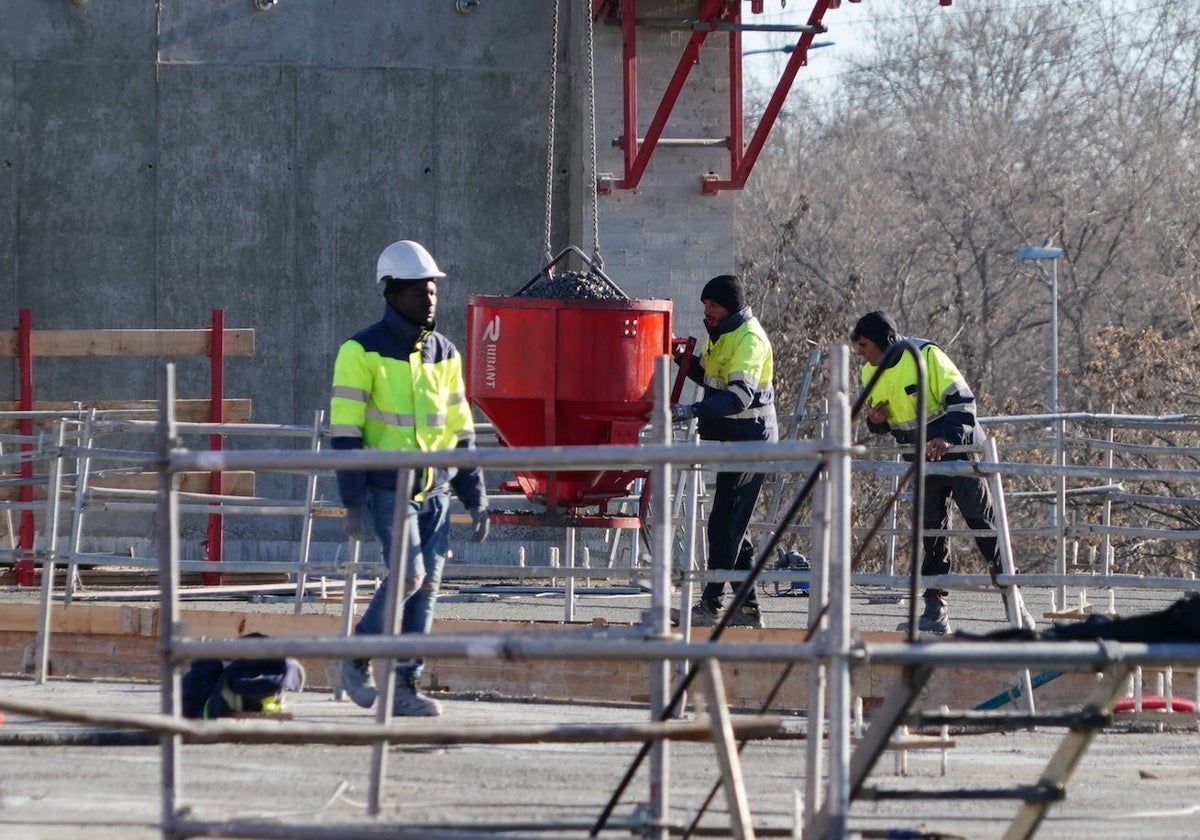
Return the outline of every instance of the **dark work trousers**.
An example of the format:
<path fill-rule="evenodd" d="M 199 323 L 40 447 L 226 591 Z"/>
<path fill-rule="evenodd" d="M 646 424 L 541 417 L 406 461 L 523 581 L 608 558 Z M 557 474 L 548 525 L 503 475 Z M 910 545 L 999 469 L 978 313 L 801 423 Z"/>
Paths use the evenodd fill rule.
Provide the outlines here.
<path fill-rule="evenodd" d="M 708 550 L 707 568 L 711 570 L 749 570 L 753 564 L 756 550 L 746 534 L 766 475 L 762 473 L 720 472 L 716 475 L 715 486 L 707 528 Z M 702 598 L 712 603 L 722 603 L 726 581 L 710 581 L 703 588 Z M 757 604 L 757 592 L 752 588 L 746 604 Z M 731 590 L 736 592 L 736 585 L 731 584 Z"/>
<path fill-rule="evenodd" d="M 924 513 L 924 529 L 943 530 L 950 527 L 950 500 L 954 501 L 969 528 L 995 530 L 995 513 L 988 485 L 984 479 L 964 476 L 928 475 L 925 480 Z M 947 536 L 926 536 L 923 541 L 924 557 L 921 568 L 922 576 L 947 574 L 951 568 L 950 553 Z M 994 536 L 977 536 L 975 541 L 990 569 L 998 571 L 1000 563 L 997 540 Z M 926 589 L 926 597 L 950 594 L 943 590 Z"/>

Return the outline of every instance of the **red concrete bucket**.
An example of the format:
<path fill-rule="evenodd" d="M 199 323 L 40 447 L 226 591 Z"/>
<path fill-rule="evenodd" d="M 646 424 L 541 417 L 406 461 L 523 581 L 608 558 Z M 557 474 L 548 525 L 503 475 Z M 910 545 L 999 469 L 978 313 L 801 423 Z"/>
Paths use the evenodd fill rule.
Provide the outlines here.
<path fill-rule="evenodd" d="M 636 443 L 653 405 L 652 384 L 656 357 L 670 353 L 672 302 L 665 300 L 566 300 L 554 298 L 477 296 L 469 298 L 466 361 L 467 391 L 471 404 L 486 416 L 494 426 L 502 444 L 515 447 L 621 444 Z M 555 510 L 598 506 L 627 495 L 634 479 L 647 475 L 644 469 L 596 471 L 516 472 L 517 481 L 526 498 Z"/>

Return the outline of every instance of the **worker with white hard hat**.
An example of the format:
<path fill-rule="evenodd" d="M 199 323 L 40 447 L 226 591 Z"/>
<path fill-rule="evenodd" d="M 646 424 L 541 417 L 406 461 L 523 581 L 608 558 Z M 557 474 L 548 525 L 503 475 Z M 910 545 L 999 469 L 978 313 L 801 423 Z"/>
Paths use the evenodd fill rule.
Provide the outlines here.
<path fill-rule="evenodd" d="M 365 449 L 427 451 L 474 447 L 474 423 L 465 392 L 462 357 L 453 343 L 435 328 L 438 281 L 446 276 L 429 252 L 419 243 L 403 239 L 384 248 L 377 261 L 376 282 L 387 302 L 381 320 L 363 329 L 341 345 L 335 360 L 330 415 L 331 445 L 336 450 Z M 481 469 L 427 468 L 416 473 L 411 487 L 398 488 L 396 470 L 340 470 L 336 476 L 350 538 L 366 541 L 379 537 L 385 563 L 389 561 L 397 492 L 407 500 L 410 542 L 401 633 L 429 633 L 449 540 L 449 495 L 452 490 L 471 514 L 474 541 L 486 540 L 489 528 L 488 503 Z M 417 690 L 424 660 L 415 659 L 397 662 L 397 688 L 392 713 L 398 716 L 431 716 L 440 714 L 440 703 Z M 370 707 L 378 697 L 368 660 L 343 660 L 338 664 L 337 685 L 362 707 Z M 387 586 L 381 586 L 354 630 L 356 634 L 383 634 Z"/>

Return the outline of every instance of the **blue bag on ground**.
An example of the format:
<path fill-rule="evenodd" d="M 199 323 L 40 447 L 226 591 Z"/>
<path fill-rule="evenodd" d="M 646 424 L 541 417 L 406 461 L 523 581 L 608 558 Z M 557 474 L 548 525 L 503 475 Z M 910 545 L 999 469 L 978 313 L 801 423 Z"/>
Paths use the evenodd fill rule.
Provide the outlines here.
<path fill-rule="evenodd" d="M 182 713 L 184 717 L 194 719 L 211 719 L 248 712 L 276 712 L 282 708 L 283 691 L 298 691 L 303 688 L 304 674 L 301 665 L 293 658 L 268 659 L 195 660 L 182 679 Z M 239 638 L 266 638 L 262 633 L 251 633 Z"/>

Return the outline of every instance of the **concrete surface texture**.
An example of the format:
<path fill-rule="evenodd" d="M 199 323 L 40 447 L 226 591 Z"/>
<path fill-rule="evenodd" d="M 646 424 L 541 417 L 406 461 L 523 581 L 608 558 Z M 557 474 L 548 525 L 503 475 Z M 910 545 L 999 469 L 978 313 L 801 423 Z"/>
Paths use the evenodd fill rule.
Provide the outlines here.
<path fill-rule="evenodd" d="M 255 422 L 307 424 L 327 404 L 332 362 L 339 343 L 381 313 L 373 266 L 382 247 L 399 237 L 421 240 L 449 275 L 440 288 L 439 326 L 464 349 L 468 295 L 511 295 L 544 265 L 547 214 L 551 253 L 575 244 L 588 253 L 598 244 L 608 274 L 633 298 L 675 299 L 680 334 L 700 331 L 699 289 L 712 275 L 733 270 L 733 195 L 702 196 L 700 177 L 728 166 L 728 149 L 660 149 L 637 190 L 599 196 L 599 242 L 593 242 L 591 143 L 584 7 L 560 2 L 559 56 L 552 60 L 553 4 L 524 0 L 479 3 L 457 12 L 455 0 L 284 1 L 260 12 L 252 0 L 184 0 L 165 4 L 5 0 L 0 35 L 0 292 L 7 303 L 0 320 L 15 327 L 19 309 L 29 309 L 35 329 L 202 328 L 220 308 L 227 328 L 255 329 L 256 354 L 228 360 L 226 396 L 252 399 Z M 35 377 L 38 400 L 152 399 L 155 395 L 155 359 L 39 358 Z M 671 137 L 727 135 L 726 37 L 712 37 L 671 117 Z M 612 145 L 622 126 L 620 29 L 595 25 L 596 172 L 622 174 L 622 151 Z M 678 32 L 649 28 L 639 34 L 640 112 L 652 114 L 683 47 Z M 254 559 L 260 542 L 267 560 L 298 537 L 301 524 L 292 518 L 263 517 L 226 534 L 229 555 Z M 209 369 L 204 359 L 181 359 L 178 395 L 201 398 L 209 393 Z M 302 498 L 304 481 L 261 475 L 260 495 Z M 645 3 L 647 14 L 684 19 L 694 3 Z M 556 78 L 554 165 L 547 167 L 551 81 Z M 0 390 L 16 395 L 14 364 L 0 369 Z M 318 523 L 318 543 L 340 539 L 339 523 Z M 150 527 L 139 521 L 112 532 L 121 537 L 144 536 Z"/>
<path fill-rule="evenodd" d="M 195 819 L 357 827 L 404 826 L 527 826 L 510 836 L 585 837 L 637 752 L 636 743 L 425 746 L 390 747 L 382 811 L 376 819 L 366 815 L 371 747 L 195 745 L 182 749 L 181 799 Z M 140 840 L 159 836 L 161 750 L 154 746 L 105 745 L 100 730 L 90 730 L 101 746 L 70 745 L 86 728 L 8 713 L 0 735 L 0 835 L 28 840 Z M 1099 735 L 1037 836 L 1051 840 L 1194 837 L 1197 735 L 1194 730 L 1168 733 L 1111 731 Z M 886 789 L 996 788 L 1036 782 L 1063 733 L 1044 730 L 955 736 L 943 777 L 940 750 L 910 753 L 906 776 L 898 776 L 895 756 L 884 754 L 869 784 Z M 904 829 L 927 833 L 906 836 L 1000 837 L 1017 810 L 1015 802 L 979 800 L 858 803 L 850 810 L 853 833 Z M 789 836 L 796 794 L 804 788 L 804 740 L 779 739 L 749 743 L 742 755 L 750 812 L 762 836 Z M 444 725 L 559 724 L 567 726 L 646 721 L 648 712 L 640 707 L 508 702 L 444 698 Z M 0 681 L 1 695 L 24 702 L 115 712 L 151 713 L 158 709 L 159 695 L 155 685 L 99 682 L 54 682 L 44 685 L 8 679 Z M 698 741 L 671 745 L 671 819 L 680 825 L 690 822 L 717 777 L 713 745 Z M 287 707 L 298 722 L 371 721 L 371 714 L 321 691 L 288 695 Z M 614 813 L 613 836 L 630 836 L 618 827 L 649 794 L 644 766 Z M 723 797 L 718 796 L 702 825 L 714 835 L 725 836 L 730 825 Z M 417 721 L 394 722 L 400 731 Z"/>
<path fill-rule="evenodd" d="M 460 827 L 468 837 L 502 826 L 523 826 L 509 836 L 585 837 L 637 753 L 637 744 L 394 745 L 389 751 L 381 814 L 368 817 L 369 746 L 187 745 L 182 752 L 181 802 L 196 820 L 267 823 L 278 836 L 288 836 L 279 826 L 313 824 L 346 830 L 408 828 L 417 836 L 437 837 L 430 826 Z M 46 716 L 9 713 L 0 727 L 0 836 L 28 838 L 147 838 L 159 836 L 161 754 L 157 747 L 133 745 L 110 728 L 59 723 Z M 1036 836 L 1056 839 L 1194 836 L 1197 732 L 1194 719 L 1181 716 L 1178 723 L 1163 728 L 1123 720 L 1098 735 Z M 950 732 L 951 747 L 910 751 L 901 776 L 900 753 L 884 753 L 867 785 L 883 790 L 980 791 L 967 799 L 858 802 L 851 807 L 850 836 L 902 830 L 917 834 L 891 836 L 1002 837 L 1019 804 L 985 797 L 983 791 L 1035 783 L 1065 736 L 1064 729 L 1045 728 L 1007 732 Z M 644 704 L 529 701 L 461 691 L 441 696 L 445 714 L 439 719 L 394 721 L 399 731 L 432 723 L 449 727 L 640 723 L 650 719 Z M 805 715 L 784 712 L 784 737 L 749 743 L 742 755 L 750 811 L 760 836 L 789 836 L 797 797 L 805 789 Z M 151 682 L 54 679 L 43 685 L 11 677 L 0 680 L 0 700 L 97 712 L 153 714 L 161 707 L 158 686 Z M 691 822 L 717 776 L 714 746 L 708 742 L 674 743 L 670 751 L 670 817 L 679 827 Z M 444 618 L 554 621 L 562 597 L 551 591 L 502 599 L 452 593 L 439 610 Z M 326 689 L 311 689 L 285 698 L 295 724 L 371 722 L 374 714 L 334 699 Z M 594 596 L 581 594 L 577 621 L 635 619 L 647 596 Z M 855 627 L 862 632 L 891 628 L 904 613 L 902 604 L 880 603 L 876 593 L 862 590 L 854 595 Z M 963 626 L 979 633 L 1002 626 L 998 607 L 989 618 L 990 595 L 956 592 Z M 649 771 L 643 767 L 614 812 L 611 836 L 629 836 L 620 826 L 648 797 Z M 803 625 L 806 599 L 763 598 L 769 625 Z M 1116 598 L 1122 615 L 1159 608 L 1175 600 L 1171 593 L 1125 593 Z M 702 823 L 709 836 L 727 836 L 730 816 L 720 795 Z M 236 610 L 286 610 L 284 603 L 237 603 Z M 1040 619 L 1042 599 L 1030 592 L 1029 606 Z M 725 665 L 727 686 L 737 681 L 737 666 Z"/>

